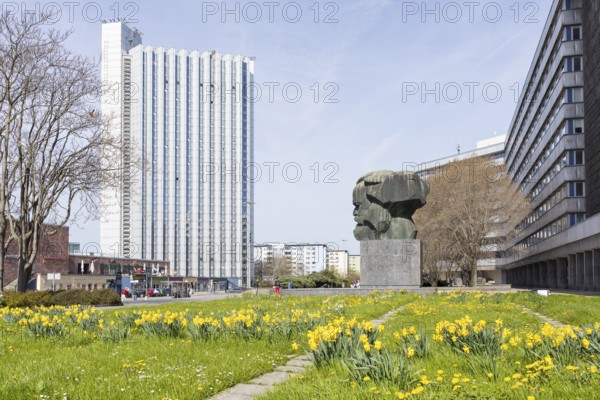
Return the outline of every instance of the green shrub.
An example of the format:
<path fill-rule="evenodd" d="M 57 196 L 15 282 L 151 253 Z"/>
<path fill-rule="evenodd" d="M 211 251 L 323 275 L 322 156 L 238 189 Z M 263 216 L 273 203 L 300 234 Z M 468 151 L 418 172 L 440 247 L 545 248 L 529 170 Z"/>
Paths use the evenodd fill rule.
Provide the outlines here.
<path fill-rule="evenodd" d="M 328 270 L 310 274 L 306 277 L 315 283 L 315 287 L 342 287 L 342 279 L 339 278 L 335 272 Z"/>
<path fill-rule="evenodd" d="M 91 304 L 91 296 L 89 291 L 78 289 L 73 290 L 68 290 L 55 292 L 53 300 L 54 305 L 67 306 L 80 304 L 83 305 L 87 305 Z"/>
<path fill-rule="evenodd" d="M 99 290 L 95 290 L 90 292 L 91 298 L 91 305 L 104 306 L 117 306 L 122 305 L 120 297 L 114 290 L 110 289 L 101 289 Z"/>
<path fill-rule="evenodd" d="M 313 288 L 316 286 L 314 281 L 305 276 L 294 276 L 288 275 L 286 276 L 282 276 L 280 280 L 284 289 L 287 289 L 288 283 L 292 283 L 292 288 Z"/>
<path fill-rule="evenodd" d="M 48 306 L 52 305 L 52 296 L 50 292 L 46 291 L 31 291 L 23 293 L 18 293 L 14 291 L 4 291 L 4 298 L 7 306 L 12 308 L 19 307 L 25 307 Z"/>
<path fill-rule="evenodd" d="M 21 307 L 28 307 L 32 308 L 42 306 L 49 306 L 56 305 L 60 306 L 83 305 L 110 306 L 122 305 L 120 298 L 113 290 L 107 289 L 95 290 L 90 292 L 86 290 L 77 289 L 75 290 L 68 290 L 55 292 L 45 291 L 30 291 L 23 293 L 19 293 L 12 291 L 8 291 L 4 292 L 3 301 L 5 305 L 12 308 Z"/>

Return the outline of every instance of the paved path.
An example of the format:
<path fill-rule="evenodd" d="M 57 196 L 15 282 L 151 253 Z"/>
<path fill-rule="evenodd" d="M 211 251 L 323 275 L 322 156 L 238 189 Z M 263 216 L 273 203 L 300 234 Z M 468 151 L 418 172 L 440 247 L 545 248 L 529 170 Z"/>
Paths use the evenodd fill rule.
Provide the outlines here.
<path fill-rule="evenodd" d="M 172 303 L 199 302 L 203 302 L 241 296 L 241 293 L 236 293 L 218 292 L 214 293 L 202 292 L 194 293 L 191 297 L 185 298 L 175 298 L 170 296 L 158 297 L 149 297 L 146 299 L 142 297 L 135 301 L 131 298 L 127 298 L 123 303 L 123 306 L 113 306 L 101 307 L 102 310 L 113 309 L 121 309 L 124 307 L 129 307 L 152 306 L 163 305 Z"/>
<path fill-rule="evenodd" d="M 566 324 L 539 313 L 532 310 L 524 306 L 520 305 L 517 305 L 525 311 L 533 315 L 538 317 L 546 322 L 551 325 L 557 328 L 566 326 Z"/>
<path fill-rule="evenodd" d="M 212 397 L 211 400 L 250 400 L 271 390 L 276 385 L 282 383 L 291 378 L 293 374 L 300 374 L 304 372 L 307 367 L 312 366 L 312 362 L 307 355 L 292 357 L 285 365 L 276 367 L 274 371 L 260 376 L 247 383 L 240 383 Z M 381 317 L 372 321 L 375 327 L 377 327 L 391 318 L 396 313 L 404 308 L 404 306 L 387 313 Z"/>

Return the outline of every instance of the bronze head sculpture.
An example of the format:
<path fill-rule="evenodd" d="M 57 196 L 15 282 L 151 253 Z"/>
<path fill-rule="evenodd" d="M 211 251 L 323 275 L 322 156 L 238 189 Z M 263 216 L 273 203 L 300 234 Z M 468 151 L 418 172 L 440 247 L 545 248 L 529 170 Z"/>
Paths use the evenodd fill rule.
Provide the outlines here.
<path fill-rule="evenodd" d="M 429 192 L 429 184 L 414 173 L 387 171 L 375 171 L 362 176 L 358 181 L 353 191 L 354 217 L 357 224 L 353 234 L 358 241 L 373 240 L 416 239 L 417 231 L 412 216 L 417 209 L 423 207 L 426 203 L 426 198 Z"/>

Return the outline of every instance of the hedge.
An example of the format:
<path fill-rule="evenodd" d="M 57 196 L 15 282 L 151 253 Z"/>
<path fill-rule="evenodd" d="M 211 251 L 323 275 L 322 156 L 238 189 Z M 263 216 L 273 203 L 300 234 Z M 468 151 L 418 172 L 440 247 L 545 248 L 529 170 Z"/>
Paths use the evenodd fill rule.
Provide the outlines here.
<path fill-rule="evenodd" d="M 108 289 L 103 289 L 90 291 L 79 289 L 74 290 L 68 290 L 52 292 L 50 291 L 30 291 L 23 293 L 19 293 L 12 291 L 4 291 L 2 299 L 2 305 L 10 307 L 60 306 L 82 305 L 105 306 L 111 306 L 122 305 L 121 299 L 114 290 Z"/>

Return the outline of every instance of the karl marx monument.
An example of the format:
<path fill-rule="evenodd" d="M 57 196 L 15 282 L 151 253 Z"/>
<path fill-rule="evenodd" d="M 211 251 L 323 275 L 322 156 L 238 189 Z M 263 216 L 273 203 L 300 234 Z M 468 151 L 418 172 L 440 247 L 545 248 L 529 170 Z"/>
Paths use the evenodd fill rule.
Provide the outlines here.
<path fill-rule="evenodd" d="M 361 287 L 382 289 L 409 286 L 420 286 L 422 273 L 421 264 L 421 243 L 416 238 L 417 230 L 412 218 L 415 211 L 426 204 L 426 198 L 429 192 L 429 185 L 416 174 L 407 172 L 375 171 L 362 176 L 358 181 L 353 191 L 354 217 L 357 225 L 354 231 L 355 238 L 361 242 Z"/>

